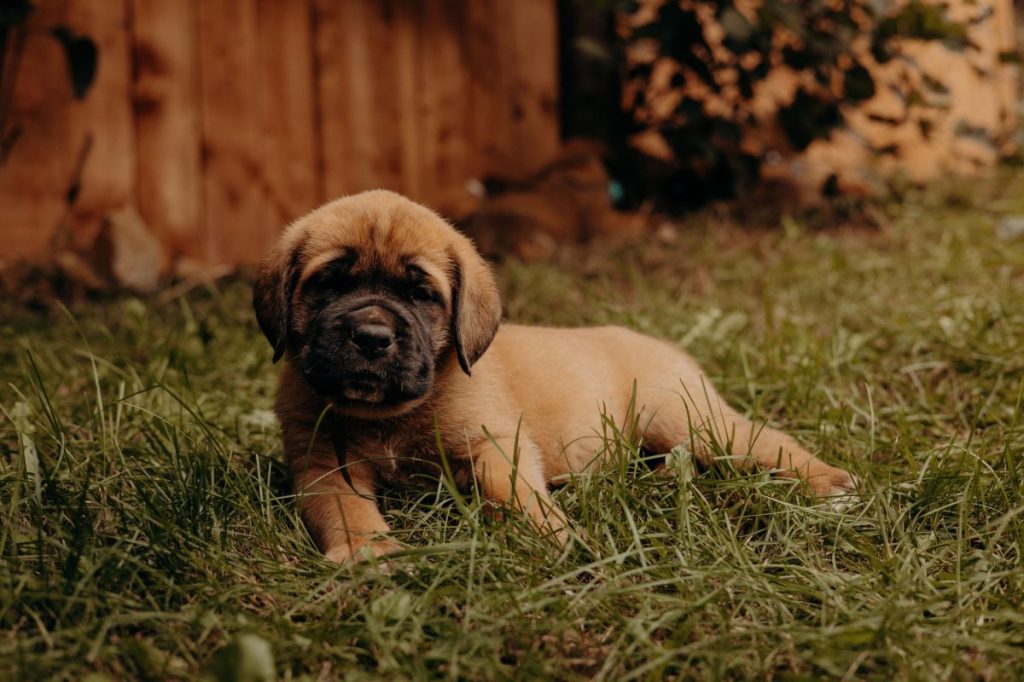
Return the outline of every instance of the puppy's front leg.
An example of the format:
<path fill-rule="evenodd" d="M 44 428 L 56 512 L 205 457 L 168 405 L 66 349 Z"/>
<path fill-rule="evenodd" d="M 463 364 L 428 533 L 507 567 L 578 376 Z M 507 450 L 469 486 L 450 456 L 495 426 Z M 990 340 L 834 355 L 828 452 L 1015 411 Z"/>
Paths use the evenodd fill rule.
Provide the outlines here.
<path fill-rule="evenodd" d="M 526 513 L 536 527 L 546 534 L 550 533 L 561 545 L 568 540 L 565 518 L 561 510 L 555 505 L 548 492 L 543 472 L 541 453 L 531 443 L 520 441 L 518 455 L 515 454 L 516 441 L 510 438 L 484 442 L 474 450 L 474 466 L 485 497 L 493 503 L 504 506 L 509 504 Z"/>
<path fill-rule="evenodd" d="M 311 449 L 307 439 L 305 448 L 300 447 L 301 438 L 291 439 L 295 446 L 288 454 L 303 517 L 308 529 L 327 559 L 341 563 L 357 558 L 368 553 L 378 556 L 400 549 L 400 545 L 381 536 L 390 530 L 375 501 L 375 471 L 371 464 L 363 459 L 346 462 L 346 471 L 351 484 L 341 472 L 334 448 L 328 443 L 318 439 Z"/>

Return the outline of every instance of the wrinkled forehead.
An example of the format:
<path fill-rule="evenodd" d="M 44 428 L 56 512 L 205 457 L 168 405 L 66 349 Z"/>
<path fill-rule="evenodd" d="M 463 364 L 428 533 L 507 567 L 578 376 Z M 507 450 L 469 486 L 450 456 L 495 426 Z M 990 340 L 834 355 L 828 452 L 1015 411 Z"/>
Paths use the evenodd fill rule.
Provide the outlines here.
<path fill-rule="evenodd" d="M 408 275 L 411 266 L 440 281 L 446 281 L 451 267 L 451 227 L 432 212 L 407 200 L 386 196 L 367 198 L 359 196 L 330 203 L 308 215 L 298 224 L 303 263 L 301 279 L 305 279 L 328 263 L 344 260 L 353 273 L 362 273 L 401 278 Z"/>

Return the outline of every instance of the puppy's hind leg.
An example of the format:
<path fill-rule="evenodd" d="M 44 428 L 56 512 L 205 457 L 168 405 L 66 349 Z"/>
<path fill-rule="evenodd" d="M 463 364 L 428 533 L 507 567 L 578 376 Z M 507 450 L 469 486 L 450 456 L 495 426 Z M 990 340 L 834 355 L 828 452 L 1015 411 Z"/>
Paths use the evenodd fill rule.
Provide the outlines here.
<path fill-rule="evenodd" d="M 727 407 L 722 410 L 721 421 L 726 434 L 731 434 L 730 454 L 749 454 L 750 458 L 763 467 L 776 469 L 780 476 L 801 478 L 817 498 L 848 494 L 856 489 L 856 480 L 849 472 L 825 463 L 799 445 L 791 436 L 768 426 L 758 426 Z"/>
<path fill-rule="evenodd" d="M 798 444 L 791 436 L 767 426 L 756 425 L 726 404 L 710 386 L 706 386 L 701 396 L 671 394 L 667 392 L 647 392 L 645 408 L 653 411 L 643 438 L 651 447 L 666 452 L 677 445 L 692 443 L 695 456 L 705 462 L 712 460 L 714 443 L 731 455 L 744 456 L 736 463 L 740 468 L 754 464 L 777 470 L 780 476 L 801 478 L 817 498 L 850 493 L 856 488 L 856 479 L 846 471 L 823 462 Z"/>

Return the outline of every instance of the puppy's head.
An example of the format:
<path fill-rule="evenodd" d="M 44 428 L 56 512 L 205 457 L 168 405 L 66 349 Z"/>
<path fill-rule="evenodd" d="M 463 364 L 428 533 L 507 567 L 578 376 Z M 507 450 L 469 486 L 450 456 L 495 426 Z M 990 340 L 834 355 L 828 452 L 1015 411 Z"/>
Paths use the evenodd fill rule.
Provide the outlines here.
<path fill-rule="evenodd" d="M 497 286 L 491 271 L 468 240 L 430 210 L 390 191 L 372 191 L 338 199 L 299 219 L 285 231 L 274 251 L 264 260 L 254 287 L 254 307 L 261 328 L 274 348 L 274 361 L 286 354 L 316 392 L 328 398 L 338 411 L 364 419 L 400 415 L 427 399 L 438 373 L 459 365 L 466 374 L 490 344 L 499 326 L 501 307 Z"/>

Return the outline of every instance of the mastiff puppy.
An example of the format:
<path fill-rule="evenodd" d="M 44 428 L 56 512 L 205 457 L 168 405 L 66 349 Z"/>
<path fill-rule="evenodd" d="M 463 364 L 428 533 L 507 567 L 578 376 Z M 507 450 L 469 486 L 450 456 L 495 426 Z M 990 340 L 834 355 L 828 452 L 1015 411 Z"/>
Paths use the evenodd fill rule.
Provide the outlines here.
<path fill-rule="evenodd" d="M 475 478 L 484 496 L 498 507 L 510 506 L 527 514 L 540 530 L 565 540 L 564 517 L 549 497 L 549 484 L 594 464 L 603 449 L 603 419 L 636 420 L 644 449 L 658 454 L 687 443 L 698 458 L 708 460 L 716 447 L 787 476 L 801 477 L 816 496 L 848 493 L 856 483 L 849 473 L 820 461 L 783 433 L 753 424 L 722 401 L 692 358 L 668 344 L 619 327 L 564 329 L 501 324 L 501 302 L 494 275 L 469 240 L 425 207 L 385 190 L 338 198 L 291 224 L 263 263 L 253 292 L 258 323 L 273 347 L 275 360 L 285 358 L 275 406 L 305 523 L 328 559 L 338 562 L 398 550 L 374 498 L 378 482 L 407 483 L 420 474 L 440 474 L 442 448 L 456 483 L 467 487 Z"/>

